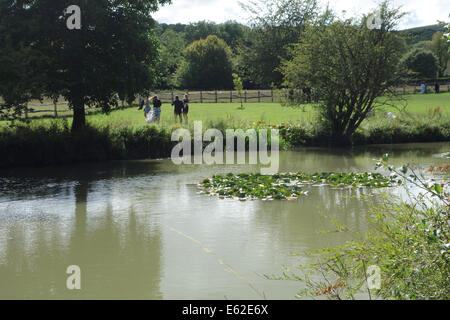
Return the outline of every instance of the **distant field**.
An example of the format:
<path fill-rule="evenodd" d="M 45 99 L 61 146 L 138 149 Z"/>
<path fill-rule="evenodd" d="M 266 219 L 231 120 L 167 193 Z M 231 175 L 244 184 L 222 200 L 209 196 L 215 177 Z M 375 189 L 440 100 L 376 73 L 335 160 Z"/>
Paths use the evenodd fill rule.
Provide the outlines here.
<path fill-rule="evenodd" d="M 316 112 L 312 106 L 306 105 L 302 108 L 294 108 L 284 107 L 278 103 L 244 103 L 245 110 L 238 109 L 240 103 L 191 103 L 189 117 L 190 121 L 201 120 L 206 122 L 211 121 L 225 120 L 228 122 L 234 122 L 236 125 L 242 122 L 247 122 L 263 121 L 267 123 L 296 122 L 304 120 L 312 120 Z M 434 109 L 439 108 L 443 114 L 450 115 L 450 93 L 442 93 L 440 94 L 413 94 L 404 96 L 406 103 L 398 103 L 394 106 L 385 107 L 379 114 L 390 111 L 397 115 L 405 111 L 412 114 L 425 114 L 433 111 Z M 122 110 L 117 110 L 108 115 L 100 114 L 88 115 L 88 121 L 92 123 L 108 123 L 114 126 L 130 126 L 141 125 L 145 123 L 143 111 L 139 111 L 135 107 Z M 161 121 L 163 125 L 173 123 L 173 107 L 168 103 L 163 103 Z M 59 112 L 59 116 L 70 116 L 71 112 L 67 111 L 63 113 Z M 36 121 L 47 121 L 42 119 Z M 42 116 L 39 112 L 37 115 Z"/>

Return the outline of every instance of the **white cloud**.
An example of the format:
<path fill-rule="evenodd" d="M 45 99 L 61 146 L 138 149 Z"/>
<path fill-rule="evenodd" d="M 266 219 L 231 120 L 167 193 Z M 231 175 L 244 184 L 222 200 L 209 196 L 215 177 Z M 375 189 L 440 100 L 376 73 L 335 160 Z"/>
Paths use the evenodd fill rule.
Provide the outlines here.
<path fill-rule="evenodd" d="M 239 5 L 239 0 L 172 0 L 173 4 L 162 7 L 154 16 L 156 20 L 162 23 L 186 23 L 207 20 L 219 23 L 229 20 L 234 20 L 244 23 L 246 22 L 246 15 Z M 450 13 L 449 0 L 393 0 L 393 6 L 403 6 L 403 10 L 410 13 L 403 20 L 400 26 L 402 28 L 408 28 L 435 24 L 437 20 L 447 20 Z M 372 9 L 376 7 L 380 0 L 321 0 L 324 5 L 329 2 L 331 7 L 340 12 L 346 10 L 346 17 L 367 13 Z"/>

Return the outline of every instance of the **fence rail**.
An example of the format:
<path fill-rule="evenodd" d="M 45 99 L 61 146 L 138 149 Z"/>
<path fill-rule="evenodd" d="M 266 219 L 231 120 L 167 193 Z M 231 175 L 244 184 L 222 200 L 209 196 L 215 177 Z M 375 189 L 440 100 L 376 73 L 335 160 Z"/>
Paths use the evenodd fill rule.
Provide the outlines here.
<path fill-rule="evenodd" d="M 188 94 L 191 103 L 203 103 L 207 104 L 222 103 L 240 103 L 242 98 L 242 103 L 281 103 L 284 93 L 276 90 L 267 89 L 265 90 L 244 90 L 241 97 L 236 91 L 226 91 L 222 90 L 210 91 L 185 91 L 181 90 L 152 92 L 150 96 L 157 95 L 164 104 L 171 103 L 177 95 L 183 100 L 184 95 Z M 54 117 L 71 115 L 72 111 L 69 107 L 67 102 L 61 98 L 55 103 L 46 99 L 42 103 L 38 101 L 32 101 L 28 103 L 28 110 L 24 113 L 25 118 L 36 116 L 43 116 Z M 395 88 L 398 94 L 421 94 L 421 85 L 406 85 Z M 440 92 L 450 92 L 450 83 L 440 84 Z M 427 85 L 427 93 L 435 93 L 434 85 Z M 140 97 L 133 102 L 138 105 Z"/>
<path fill-rule="evenodd" d="M 282 100 L 277 95 L 275 91 L 271 89 L 265 90 L 246 90 L 242 92 L 242 97 L 235 91 L 181 91 L 183 90 L 174 91 L 152 92 L 151 95 L 158 95 L 159 99 L 164 103 L 171 103 L 177 95 L 183 100 L 184 95 L 188 93 L 190 102 L 195 103 L 227 103 L 240 102 L 242 98 L 242 102 L 279 102 Z"/>

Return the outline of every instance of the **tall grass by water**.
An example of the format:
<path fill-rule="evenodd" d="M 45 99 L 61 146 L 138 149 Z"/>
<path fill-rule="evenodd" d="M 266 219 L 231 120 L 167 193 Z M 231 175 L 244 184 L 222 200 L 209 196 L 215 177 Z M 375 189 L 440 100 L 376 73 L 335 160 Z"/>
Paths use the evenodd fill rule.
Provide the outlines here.
<path fill-rule="evenodd" d="M 87 116 L 88 126 L 83 132 L 71 133 L 71 118 L 55 119 L 45 118 L 13 123 L 0 122 L 0 167 L 27 165 L 48 165 L 89 161 L 99 161 L 133 159 L 168 158 L 175 143 L 171 141 L 171 133 L 182 126 L 174 123 L 172 108 L 167 104 L 163 110 L 160 124 L 146 124 L 142 112 L 135 107 L 114 111 L 110 114 L 92 114 Z M 329 146 L 330 135 L 317 119 L 317 114 L 312 106 L 307 105 L 302 109 L 288 108 L 275 103 L 261 103 L 259 104 L 246 104 L 243 109 L 239 109 L 240 104 L 192 104 L 190 109 L 189 124 L 181 125 L 192 130 L 194 121 L 202 121 L 203 129 L 216 128 L 223 132 L 227 129 L 266 129 L 275 128 L 280 130 L 281 141 L 280 145 L 283 150 L 303 146 Z M 386 108 L 377 112 L 376 116 L 366 120 L 355 134 L 353 140 L 355 145 L 450 141 L 450 93 L 436 95 L 415 95 L 408 99 L 406 105 Z M 387 111 L 393 112 L 398 117 L 390 118 L 383 114 Z"/>
<path fill-rule="evenodd" d="M 172 132 L 182 125 L 171 122 L 156 124 L 130 125 L 127 121 L 110 123 L 90 119 L 87 128 L 81 132 L 71 133 L 69 120 L 63 119 L 57 120 L 35 121 L 0 126 L 0 148 L 2 156 L 0 162 L 1 167 L 28 165 L 48 165 L 94 161 L 138 159 L 152 159 L 169 157 L 176 142 L 171 141 Z M 368 119 L 354 135 L 354 145 L 450 141 L 450 116 L 440 113 L 431 113 L 427 115 L 412 115 L 399 117 L 395 119 L 388 119 L 381 117 Z M 215 128 L 224 133 L 226 129 L 268 129 L 275 128 L 280 130 L 280 146 L 283 150 L 304 146 L 329 146 L 329 134 L 318 122 L 304 120 L 296 123 L 290 123 L 270 124 L 263 121 L 254 122 L 238 120 L 229 117 L 224 119 L 207 121 L 203 123 L 203 132 L 209 128 Z M 193 132 L 193 121 L 184 126 Z"/>

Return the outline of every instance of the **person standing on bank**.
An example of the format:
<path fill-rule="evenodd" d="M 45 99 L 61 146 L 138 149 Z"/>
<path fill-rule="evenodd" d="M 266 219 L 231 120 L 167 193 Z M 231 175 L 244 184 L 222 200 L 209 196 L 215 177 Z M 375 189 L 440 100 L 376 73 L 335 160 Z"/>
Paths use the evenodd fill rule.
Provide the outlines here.
<path fill-rule="evenodd" d="M 144 111 L 144 115 L 148 123 L 149 121 L 150 116 L 151 118 L 151 98 L 147 98 L 146 101 L 146 105 Z"/>
<path fill-rule="evenodd" d="M 183 116 L 186 123 L 188 123 L 189 104 L 189 102 L 188 95 L 186 94 L 184 95 L 183 106 Z"/>
<path fill-rule="evenodd" d="M 176 95 L 175 100 L 172 104 L 174 107 L 174 114 L 175 122 L 177 122 L 179 116 L 180 122 L 181 124 L 182 122 L 182 115 L 184 106 L 183 102 L 179 99 L 179 96 L 177 96 Z"/>
<path fill-rule="evenodd" d="M 440 86 L 438 82 L 436 82 L 435 85 L 435 92 L 436 94 L 440 93 Z"/>
<path fill-rule="evenodd" d="M 162 103 L 159 99 L 157 95 L 155 95 L 153 99 L 153 118 L 152 120 L 158 123 L 160 122 L 161 109 Z"/>

